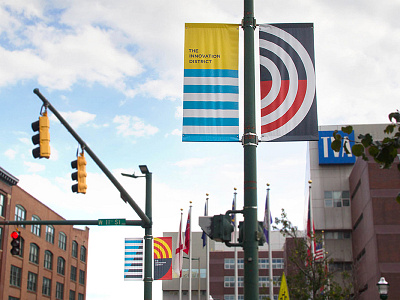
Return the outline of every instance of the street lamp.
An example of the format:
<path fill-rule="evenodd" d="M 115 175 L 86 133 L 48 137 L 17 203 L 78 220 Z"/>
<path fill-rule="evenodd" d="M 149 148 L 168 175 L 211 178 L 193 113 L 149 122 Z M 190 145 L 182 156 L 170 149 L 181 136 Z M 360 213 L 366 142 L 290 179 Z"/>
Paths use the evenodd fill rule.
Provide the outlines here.
<path fill-rule="evenodd" d="M 379 295 L 380 295 L 380 299 L 385 300 L 388 298 L 389 283 L 386 281 L 384 277 L 381 277 L 378 283 L 377 284 Z"/>
<path fill-rule="evenodd" d="M 145 226 L 145 234 L 144 238 L 145 242 L 145 247 L 144 280 L 144 300 L 152 300 L 152 284 L 153 280 L 152 275 L 152 254 L 153 250 L 152 243 L 153 238 L 152 233 L 152 178 L 152 174 L 146 165 L 139 165 L 139 169 L 143 175 L 139 176 L 134 174 L 131 175 L 122 173 L 123 176 L 131 177 L 134 178 L 145 177 L 146 181 L 146 198 L 145 215 L 150 219 L 150 224 Z"/>

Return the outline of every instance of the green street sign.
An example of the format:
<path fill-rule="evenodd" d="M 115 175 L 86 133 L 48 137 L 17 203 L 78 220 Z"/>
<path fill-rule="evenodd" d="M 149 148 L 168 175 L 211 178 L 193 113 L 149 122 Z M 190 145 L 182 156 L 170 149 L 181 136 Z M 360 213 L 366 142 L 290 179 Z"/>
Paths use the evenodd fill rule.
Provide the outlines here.
<path fill-rule="evenodd" d="M 99 219 L 98 222 L 98 226 L 105 226 L 122 225 L 126 225 L 126 219 Z"/>

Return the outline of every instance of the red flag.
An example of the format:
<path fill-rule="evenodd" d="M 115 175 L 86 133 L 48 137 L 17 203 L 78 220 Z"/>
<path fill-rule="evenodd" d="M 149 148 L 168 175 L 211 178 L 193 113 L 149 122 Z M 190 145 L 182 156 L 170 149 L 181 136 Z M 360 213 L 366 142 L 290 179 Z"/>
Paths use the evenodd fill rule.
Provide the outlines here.
<path fill-rule="evenodd" d="M 183 250 L 182 231 L 182 213 L 179 227 L 179 232 L 177 238 L 177 246 L 175 251 L 175 255 L 174 270 L 178 277 L 182 277 L 183 256 Z"/>
<path fill-rule="evenodd" d="M 185 238 L 184 247 L 183 251 L 187 254 L 189 254 L 190 248 L 190 238 L 191 226 L 190 222 L 191 216 L 190 217 L 191 212 L 191 208 L 189 208 L 188 218 L 187 221 L 185 233 Z"/>

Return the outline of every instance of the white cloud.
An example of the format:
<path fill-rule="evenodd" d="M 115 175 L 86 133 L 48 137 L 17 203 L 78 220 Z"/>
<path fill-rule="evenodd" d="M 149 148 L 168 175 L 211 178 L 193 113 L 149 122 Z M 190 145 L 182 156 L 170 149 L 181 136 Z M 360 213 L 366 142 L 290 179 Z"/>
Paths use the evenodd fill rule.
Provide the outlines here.
<path fill-rule="evenodd" d="M 44 171 L 46 167 L 45 166 L 45 165 L 38 163 L 30 162 L 25 160 L 24 165 L 28 167 L 28 172 L 33 173 Z"/>
<path fill-rule="evenodd" d="M 159 130 L 157 127 L 150 125 L 144 123 L 144 121 L 137 117 L 133 116 L 121 115 L 117 115 L 113 120 L 114 123 L 119 124 L 117 127 L 117 133 L 125 137 L 130 136 L 141 137 L 146 136 L 150 136 L 156 134 Z"/>
<path fill-rule="evenodd" d="M 77 128 L 82 125 L 86 124 L 92 121 L 97 117 L 95 116 L 97 115 L 86 112 L 80 111 L 77 111 L 73 112 L 60 112 L 64 119 L 68 122 L 71 127 L 76 129 Z M 57 121 L 57 118 L 53 115 L 51 115 L 50 118 L 53 121 Z"/>
<path fill-rule="evenodd" d="M 212 159 L 208 157 L 204 157 L 206 158 L 191 158 L 179 161 L 173 164 L 179 167 L 186 168 L 191 168 L 205 165 L 207 163 Z"/>
<path fill-rule="evenodd" d="M 12 149 L 9 149 L 5 151 L 4 154 L 6 157 L 12 160 L 16 158 L 15 157 L 17 153 L 18 152 Z"/>

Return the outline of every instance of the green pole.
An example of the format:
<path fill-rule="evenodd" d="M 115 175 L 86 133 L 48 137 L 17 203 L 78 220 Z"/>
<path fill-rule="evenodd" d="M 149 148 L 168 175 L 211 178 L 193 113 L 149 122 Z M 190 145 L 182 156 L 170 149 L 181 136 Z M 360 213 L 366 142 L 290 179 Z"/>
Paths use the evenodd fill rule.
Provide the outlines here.
<path fill-rule="evenodd" d="M 244 149 L 244 238 L 243 242 L 244 256 L 244 299 L 249 300 L 259 300 L 259 289 L 258 284 L 259 280 L 258 267 L 258 250 L 257 231 L 258 227 L 257 216 L 257 165 L 256 152 L 258 141 L 256 130 L 255 103 L 255 74 L 254 51 L 254 33 L 256 26 L 256 21 L 254 17 L 254 5 L 253 0 L 244 0 L 244 16 L 242 24 L 244 32 L 244 135 L 242 141 Z"/>
<path fill-rule="evenodd" d="M 152 233 L 152 173 L 147 171 L 145 174 L 146 182 L 146 203 L 145 212 L 147 216 L 150 220 L 150 225 L 145 227 L 145 237 L 144 235 L 145 243 L 145 260 L 144 281 L 144 300 L 152 300 L 152 280 L 153 282 L 152 273 L 152 265 L 153 249 L 152 242 L 153 238 Z"/>

